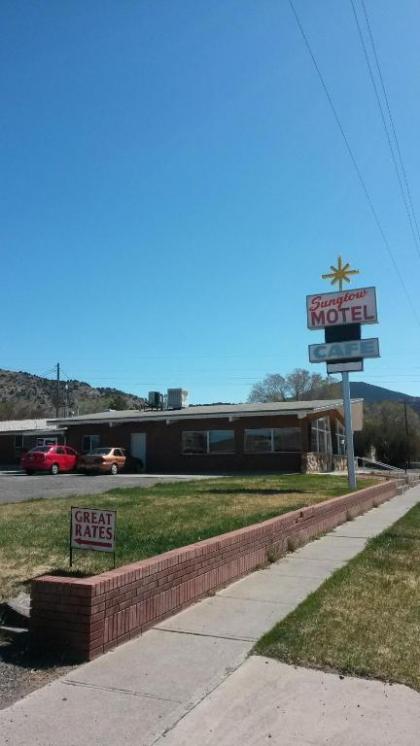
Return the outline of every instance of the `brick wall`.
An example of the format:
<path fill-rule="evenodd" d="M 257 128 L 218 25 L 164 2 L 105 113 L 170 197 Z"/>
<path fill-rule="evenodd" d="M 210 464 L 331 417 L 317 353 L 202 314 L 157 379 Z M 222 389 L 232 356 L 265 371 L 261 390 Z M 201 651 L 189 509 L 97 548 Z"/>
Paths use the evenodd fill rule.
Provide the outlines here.
<path fill-rule="evenodd" d="M 30 630 L 33 644 L 49 649 L 55 647 L 72 654 L 77 660 L 89 660 L 127 640 L 213 591 L 266 563 L 269 556 L 280 556 L 290 549 L 394 496 L 397 491 L 397 482 L 389 481 L 340 497 L 178 549 L 89 578 L 79 578 L 44 576 L 33 581 Z"/>

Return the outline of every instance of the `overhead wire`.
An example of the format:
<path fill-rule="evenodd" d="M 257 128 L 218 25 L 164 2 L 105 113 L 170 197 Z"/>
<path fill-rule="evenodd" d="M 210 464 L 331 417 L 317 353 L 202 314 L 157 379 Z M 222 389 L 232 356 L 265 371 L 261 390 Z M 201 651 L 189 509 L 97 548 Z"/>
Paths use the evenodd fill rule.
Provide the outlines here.
<path fill-rule="evenodd" d="M 420 244 L 420 231 L 416 213 L 413 201 L 410 187 L 400 145 L 399 138 L 392 113 L 388 95 L 383 76 L 375 41 L 372 30 L 365 2 L 365 0 L 361 0 L 361 4 L 365 20 L 378 74 L 385 102 L 397 153 L 402 175 L 406 188 L 407 195 L 411 210 L 414 224 L 416 228 L 418 239 Z"/>
<path fill-rule="evenodd" d="M 380 234 L 385 248 L 397 276 L 407 301 L 413 313 L 415 319 L 420 328 L 420 317 L 409 292 L 381 223 L 368 188 L 349 141 L 328 88 L 298 14 L 294 5 L 293 0 L 289 0 L 289 4 L 302 37 L 315 69 L 341 135 L 370 209 L 372 216 Z"/>
<path fill-rule="evenodd" d="M 362 29 L 356 8 L 355 0 L 350 0 L 360 41 L 367 66 L 370 79 L 372 85 L 391 156 L 405 210 L 407 215 L 416 251 L 420 259 L 420 235 L 413 205 L 406 172 L 404 167 L 396 133 L 395 128 L 387 123 L 384 107 L 379 93 Z M 393 122 L 392 116 L 388 102 L 387 106 L 388 118 Z M 386 101 L 388 101 L 383 82 L 382 87 Z M 376 57 L 377 65 L 377 70 L 380 71 L 378 60 Z M 379 72 L 381 79 L 383 81 L 382 74 Z M 394 145 L 392 139 L 392 135 L 394 138 Z M 399 156 L 397 161 L 398 152 Z"/>

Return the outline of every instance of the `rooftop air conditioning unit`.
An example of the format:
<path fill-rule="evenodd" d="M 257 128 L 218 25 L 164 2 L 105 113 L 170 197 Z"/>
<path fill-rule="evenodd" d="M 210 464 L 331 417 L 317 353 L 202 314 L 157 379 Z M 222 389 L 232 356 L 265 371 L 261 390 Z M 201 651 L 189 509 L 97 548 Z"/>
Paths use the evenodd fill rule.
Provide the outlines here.
<path fill-rule="evenodd" d="M 149 406 L 153 409 L 162 409 L 163 407 L 163 396 L 160 392 L 156 391 L 150 391 L 148 394 L 148 400 Z"/>
<path fill-rule="evenodd" d="M 180 388 L 176 388 L 172 389 L 167 389 L 167 409 L 181 409 L 188 406 L 188 392 Z"/>

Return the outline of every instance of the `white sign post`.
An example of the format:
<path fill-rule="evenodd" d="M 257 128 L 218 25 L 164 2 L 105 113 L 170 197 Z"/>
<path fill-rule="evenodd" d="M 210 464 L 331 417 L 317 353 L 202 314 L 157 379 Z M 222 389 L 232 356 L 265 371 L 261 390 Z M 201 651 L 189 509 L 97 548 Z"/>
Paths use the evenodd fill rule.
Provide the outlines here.
<path fill-rule="evenodd" d="M 70 522 L 70 566 L 72 566 L 73 553 L 73 549 L 78 549 L 107 552 L 114 554 L 114 567 L 115 562 L 116 522 L 116 511 L 101 509 L 71 507 Z"/>

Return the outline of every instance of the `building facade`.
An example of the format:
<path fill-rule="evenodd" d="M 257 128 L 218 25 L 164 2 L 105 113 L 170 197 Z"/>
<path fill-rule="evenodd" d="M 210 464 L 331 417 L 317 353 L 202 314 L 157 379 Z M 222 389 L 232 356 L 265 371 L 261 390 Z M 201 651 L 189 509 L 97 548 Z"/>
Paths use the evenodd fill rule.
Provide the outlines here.
<path fill-rule="evenodd" d="M 65 429 L 60 427 L 54 422 L 47 424 L 47 419 L 29 419 L 25 420 L 0 421 L 0 465 L 13 466 L 19 464 L 20 458 L 23 453 L 37 446 L 61 444 L 65 442 Z"/>
<path fill-rule="evenodd" d="M 124 448 L 134 457 L 142 460 L 145 471 L 155 473 L 223 473 L 231 471 L 327 471 L 344 467 L 345 453 L 342 401 L 285 402 L 258 404 L 193 406 L 177 410 L 149 411 L 112 411 L 54 421 L 59 429 L 65 429 L 67 444 L 82 453 L 100 446 L 116 446 Z M 362 429 L 362 401 L 352 402 L 354 429 Z"/>

